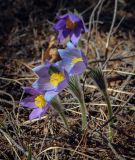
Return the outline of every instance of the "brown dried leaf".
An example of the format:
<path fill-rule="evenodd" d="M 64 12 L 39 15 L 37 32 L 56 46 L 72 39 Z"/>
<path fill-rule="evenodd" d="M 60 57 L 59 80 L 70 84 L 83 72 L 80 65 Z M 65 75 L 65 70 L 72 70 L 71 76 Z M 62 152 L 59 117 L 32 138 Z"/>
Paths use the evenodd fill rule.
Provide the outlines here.
<path fill-rule="evenodd" d="M 55 36 L 51 36 L 50 39 L 49 45 L 46 51 L 43 52 L 42 57 L 42 62 L 46 61 L 44 60 L 49 60 L 51 62 L 55 62 L 59 60 L 60 58 L 58 54 L 57 46 L 56 48 L 57 42 Z"/>

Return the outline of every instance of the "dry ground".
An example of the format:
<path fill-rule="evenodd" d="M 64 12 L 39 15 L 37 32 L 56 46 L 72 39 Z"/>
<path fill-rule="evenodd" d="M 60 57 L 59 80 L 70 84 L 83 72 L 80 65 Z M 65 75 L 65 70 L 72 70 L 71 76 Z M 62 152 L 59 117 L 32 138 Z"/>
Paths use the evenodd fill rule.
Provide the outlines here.
<path fill-rule="evenodd" d="M 17 0 L 13 1 L 5 0 L 7 1 L 1 1 L 0 26 L 0 100 L 0 159 L 5 160 L 23 160 L 27 159 L 50 160 L 84 160 L 88 159 L 107 160 L 131 160 L 135 159 L 135 75 L 135 24 L 134 3 L 126 3 L 126 1 L 119 2 L 116 20 L 111 33 L 107 49 L 106 48 L 107 41 L 114 11 L 114 5 L 113 1 L 101 3 L 96 7 L 97 3 L 92 2 L 85 0 L 86 3 L 81 3 L 81 1 L 74 1 L 70 4 L 66 1 L 52 1 L 48 2 L 41 0 L 37 3 L 35 0 L 27 2 L 25 0 L 21 1 Z M 88 121 L 88 129 L 84 132 L 81 131 L 81 126 L 79 105 L 71 95 L 66 90 L 60 95 L 65 107 L 65 112 L 72 133 L 68 133 L 64 127 L 62 122 L 58 115 L 50 108 L 47 114 L 42 119 L 29 122 L 28 117 L 30 110 L 25 109 L 19 105 L 19 101 L 22 99 L 23 91 L 21 87 L 32 84 L 36 77 L 31 69 L 41 63 L 41 53 L 47 49 L 51 35 L 55 35 L 51 27 L 55 20 L 56 13 L 65 13 L 67 9 L 73 10 L 75 8 L 84 13 L 83 16 L 87 25 L 92 24 L 90 32 L 81 38 L 81 47 L 88 57 L 90 67 L 101 67 L 107 79 L 108 87 L 108 92 L 110 96 L 114 114 L 114 125 L 112 126 L 114 130 L 114 141 L 110 144 L 107 139 L 108 124 L 107 117 L 107 108 L 101 93 L 97 89 L 89 75 L 89 68 L 81 79 L 84 87 L 85 100 L 89 114 Z M 93 13 L 95 22 L 91 16 L 90 22 L 88 17 Z M 89 5 L 91 6 L 88 11 L 86 9 Z M 100 16 L 98 20 L 98 13 Z M 32 153 L 32 159 L 30 156 Z"/>

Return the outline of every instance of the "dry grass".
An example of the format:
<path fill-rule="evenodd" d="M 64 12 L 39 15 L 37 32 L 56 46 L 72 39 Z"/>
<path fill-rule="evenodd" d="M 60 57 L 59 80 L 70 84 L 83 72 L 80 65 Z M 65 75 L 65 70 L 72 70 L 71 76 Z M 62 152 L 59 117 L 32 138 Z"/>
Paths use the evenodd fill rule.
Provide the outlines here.
<path fill-rule="evenodd" d="M 109 39 L 108 37 L 107 39 L 109 30 L 103 31 L 101 25 L 92 21 L 96 20 L 94 15 L 103 7 L 102 5 L 102 1 L 99 1 L 99 5 L 95 8 L 97 4 L 93 3 L 93 17 L 90 18 L 89 24 L 93 24 L 91 27 L 91 32 L 82 37 L 82 48 L 85 53 L 87 53 L 90 67 L 101 67 L 107 79 L 108 85 L 108 92 L 110 96 L 114 114 L 112 118 L 114 119 L 114 125 L 112 126 L 114 130 L 114 140 L 112 144 L 108 143 L 107 136 L 108 128 L 107 107 L 101 94 L 93 83 L 89 74 L 89 68 L 82 78 L 82 84 L 84 87 L 85 100 L 89 114 L 88 121 L 88 127 L 85 132 L 81 132 L 81 114 L 79 109 L 79 105 L 71 95 L 65 90 L 60 96 L 65 107 L 65 111 L 68 122 L 71 129 L 71 133 L 67 132 L 59 116 L 50 108 L 47 114 L 40 119 L 37 119 L 30 122 L 28 118 L 30 111 L 25 109 L 19 105 L 19 101 L 23 98 L 22 86 L 32 84 L 36 77 L 31 70 L 34 66 L 41 64 L 41 52 L 47 48 L 49 41 L 49 37 L 53 34 L 50 28 L 50 23 L 52 22 L 42 19 L 41 21 L 36 18 L 31 17 L 29 21 L 28 25 L 19 27 L 18 25 L 14 26 L 4 42 L 8 45 L 1 49 L 0 63 L 0 134 L 1 138 L 0 145 L 0 159 L 5 160 L 24 160 L 29 158 L 31 149 L 32 159 L 44 160 L 87 160 L 91 159 L 96 160 L 102 159 L 109 160 L 115 159 L 126 160 L 133 160 L 135 156 L 135 74 L 135 49 L 134 30 L 124 31 L 118 28 L 119 24 L 112 26 Z M 84 14 L 91 14 L 91 9 Z M 121 11 L 118 11 L 118 15 L 120 15 Z M 114 18 L 118 18 L 114 14 Z M 59 10 L 59 5 L 56 6 Z"/>

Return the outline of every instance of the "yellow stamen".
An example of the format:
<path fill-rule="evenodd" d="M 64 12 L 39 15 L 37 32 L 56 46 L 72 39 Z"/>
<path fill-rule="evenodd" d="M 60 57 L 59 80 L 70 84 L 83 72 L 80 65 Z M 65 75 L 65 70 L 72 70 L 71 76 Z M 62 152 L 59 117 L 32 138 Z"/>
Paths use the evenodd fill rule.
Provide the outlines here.
<path fill-rule="evenodd" d="M 66 20 L 66 29 L 74 29 L 76 26 L 77 25 L 76 22 L 72 22 L 69 18 Z"/>
<path fill-rule="evenodd" d="M 72 63 L 75 63 L 73 64 L 80 62 L 84 61 L 83 60 L 82 58 L 74 58 L 72 59 Z"/>
<path fill-rule="evenodd" d="M 51 74 L 50 78 L 50 82 L 53 86 L 57 87 L 55 86 L 59 86 L 57 85 L 65 79 L 65 78 L 63 74 L 59 72 Z"/>
<path fill-rule="evenodd" d="M 38 95 L 35 99 L 35 105 L 39 107 L 39 108 L 43 108 L 46 104 L 46 102 L 43 95 Z"/>

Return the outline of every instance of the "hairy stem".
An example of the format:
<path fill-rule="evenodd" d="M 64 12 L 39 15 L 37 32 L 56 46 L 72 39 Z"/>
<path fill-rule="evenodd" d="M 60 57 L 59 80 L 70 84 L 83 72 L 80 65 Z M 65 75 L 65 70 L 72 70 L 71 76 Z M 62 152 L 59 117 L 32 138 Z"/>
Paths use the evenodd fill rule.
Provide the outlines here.
<path fill-rule="evenodd" d="M 106 91 L 104 94 L 104 97 L 107 104 L 108 110 L 109 117 L 108 115 L 109 119 L 111 119 L 113 115 L 113 113 L 112 108 L 109 96 Z M 109 123 L 109 136 L 108 134 L 109 138 L 109 141 L 112 142 L 113 138 L 113 130 L 111 126 L 112 126 L 113 122 L 113 121 L 112 119 Z"/>
<path fill-rule="evenodd" d="M 65 127 L 69 132 L 69 128 L 67 120 L 66 120 L 64 112 L 59 112 L 59 114 L 61 118 L 62 122 L 63 121 Z"/>
<path fill-rule="evenodd" d="M 82 130 L 86 129 L 87 127 L 87 120 L 86 107 L 84 100 L 82 101 L 80 101 L 80 108 L 82 115 Z"/>
<path fill-rule="evenodd" d="M 71 77 L 69 84 L 69 87 L 68 87 L 70 90 L 73 96 L 75 96 L 77 100 L 78 100 L 80 104 L 80 108 L 82 115 L 82 130 L 86 129 L 87 127 L 87 111 L 84 99 L 84 95 L 80 82 L 79 77 L 75 76 Z"/>
<path fill-rule="evenodd" d="M 62 121 L 63 121 L 64 125 L 69 132 L 69 130 L 68 123 L 65 117 L 64 111 L 60 100 L 58 96 L 56 96 L 52 101 L 52 103 L 51 101 L 52 106 L 60 116 Z"/>

